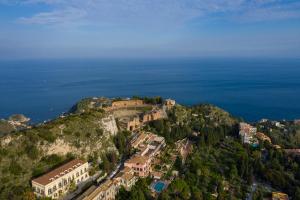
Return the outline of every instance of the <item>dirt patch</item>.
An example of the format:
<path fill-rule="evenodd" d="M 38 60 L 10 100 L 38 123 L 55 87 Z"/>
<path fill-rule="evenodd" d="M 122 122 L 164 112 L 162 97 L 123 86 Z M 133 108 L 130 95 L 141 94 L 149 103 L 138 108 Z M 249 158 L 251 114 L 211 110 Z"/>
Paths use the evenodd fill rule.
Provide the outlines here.
<path fill-rule="evenodd" d="M 67 143 L 60 139 L 59 139 L 54 142 L 56 143 L 51 144 L 48 146 L 44 146 L 43 149 L 46 155 L 56 154 L 65 155 L 70 152 L 75 152 L 76 150 L 76 148 Z"/>

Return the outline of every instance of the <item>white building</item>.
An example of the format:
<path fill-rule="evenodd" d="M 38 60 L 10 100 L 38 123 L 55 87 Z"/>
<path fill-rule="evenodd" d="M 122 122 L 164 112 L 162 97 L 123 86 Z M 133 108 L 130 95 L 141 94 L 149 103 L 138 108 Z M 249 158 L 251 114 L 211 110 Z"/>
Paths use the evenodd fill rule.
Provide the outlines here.
<path fill-rule="evenodd" d="M 256 135 L 257 129 L 257 128 L 250 125 L 251 124 L 243 123 L 244 122 L 240 123 L 239 135 L 240 135 L 242 142 L 243 143 L 252 144 L 257 143 L 257 139 L 254 136 Z"/>
<path fill-rule="evenodd" d="M 74 184 L 75 186 L 85 181 L 89 178 L 88 169 L 88 163 L 78 159 L 75 159 L 51 171 L 50 172 L 32 180 L 32 185 L 34 193 L 39 197 L 50 197 L 56 199 L 62 196 L 69 191 L 71 185 Z"/>

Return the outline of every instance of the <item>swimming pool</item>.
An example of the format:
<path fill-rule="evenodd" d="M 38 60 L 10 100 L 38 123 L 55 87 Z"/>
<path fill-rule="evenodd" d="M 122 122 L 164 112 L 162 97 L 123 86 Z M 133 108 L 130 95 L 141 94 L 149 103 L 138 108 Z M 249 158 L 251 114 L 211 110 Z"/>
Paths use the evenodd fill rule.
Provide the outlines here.
<path fill-rule="evenodd" d="M 165 183 L 161 181 L 157 181 L 159 182 L 155 182 L 153 185 L 153 189 L 158 193 L 160 193 L 164 188 L 165 190 L 166 183 Z"/>

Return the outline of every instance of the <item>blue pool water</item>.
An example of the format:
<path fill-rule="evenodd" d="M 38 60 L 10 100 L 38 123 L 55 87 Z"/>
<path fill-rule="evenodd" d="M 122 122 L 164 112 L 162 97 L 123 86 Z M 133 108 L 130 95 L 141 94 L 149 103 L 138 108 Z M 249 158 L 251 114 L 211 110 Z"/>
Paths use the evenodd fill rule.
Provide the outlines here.
<path fill-rule="evenodd" d="M 127 59 L 119 60 L 35 60 L 13 61 L 0 61 L 0 118 L 6 118 L 12 114 L 21 113 L 29 117 L 34 121 L 38 122 L 56 117 L 63 112 L 67 111 L 75 102 L 85 97 L 101 96 L 114 97 L 130 97 L 134 95 L 147 96 L 159 95 L 168 98 L 172 98 L 181 104 L 190 105 L 201 103 L 212 103 L 226 110 L 235 115 L 250 121 L 258 120 L 262 118 L 275 119 L 291 119 L 300 118 L 300 60 L 290 59 L 182 59 L 154 59 L 150 60 L 142 59 L 135 60 Z"/>
<path fill-rule="evenodd" d="M 251 145 L 253 146 L 251 147 L 256 148 L 260 145 L 256 143 L 254 144 Z"/>
<path fill-rule="evenodd" d="M 155 185 L 153 187 L 155 191 L 159 193 L 160 192 L 165 188 L 165 183 L 161 181 L 159 181 L 153 184 Z"/>

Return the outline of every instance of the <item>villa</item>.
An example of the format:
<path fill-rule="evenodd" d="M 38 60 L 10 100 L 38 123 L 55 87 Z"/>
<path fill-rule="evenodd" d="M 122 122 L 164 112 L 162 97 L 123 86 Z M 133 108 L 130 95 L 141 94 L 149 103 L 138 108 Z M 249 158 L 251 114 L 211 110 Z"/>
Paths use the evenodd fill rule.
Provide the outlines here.
<path fill-rule="evenodd" d="M 133 170 L 134 174 L 140 177 L 146 177 L 149 175 L 151 168 L 151 158 L 147 157 L 148 156 L 135 155 L 129 159 L 125 161 L 124 166 L 129 168 Z"/>
<path fill-rule="evenodd" d="M 255 144 L 257 143 L 257 139 L 254 136 L 256 135 L 257 129 L 257 128 L 250 125 L 251 124 L 243 123 L 244 122 L 240 123 L 240 129 L 239 134 L 241 138 L 242 142 L 242 143 L 251 144 Z"/>
<path fill-rule="evenodd" d="M 78 159 L 75 159 L 51 171 L 50 172 L 32 180 L 32 187 L 34 192 L 36 196 L 41 197 L 48 197 L 56 199 L 62 196 L 69 191 L 70 187 L 72 183 L 76 186 L 81 183 L 85 181 L 89 178 L 88 169 L 88 163 Z"/>
<path fill-rule="evenodd" d="M 123 170 L 117 174 L 118 175 L 114 178 L 114 182 L 119 189 L 122 186 L 127 190 L 129 191 L 135 184 L 138 180 L 138 177 L 134 175 L 134 174 L 133 170 L 127 167 L 125 167 L 124 170 Z"/>

